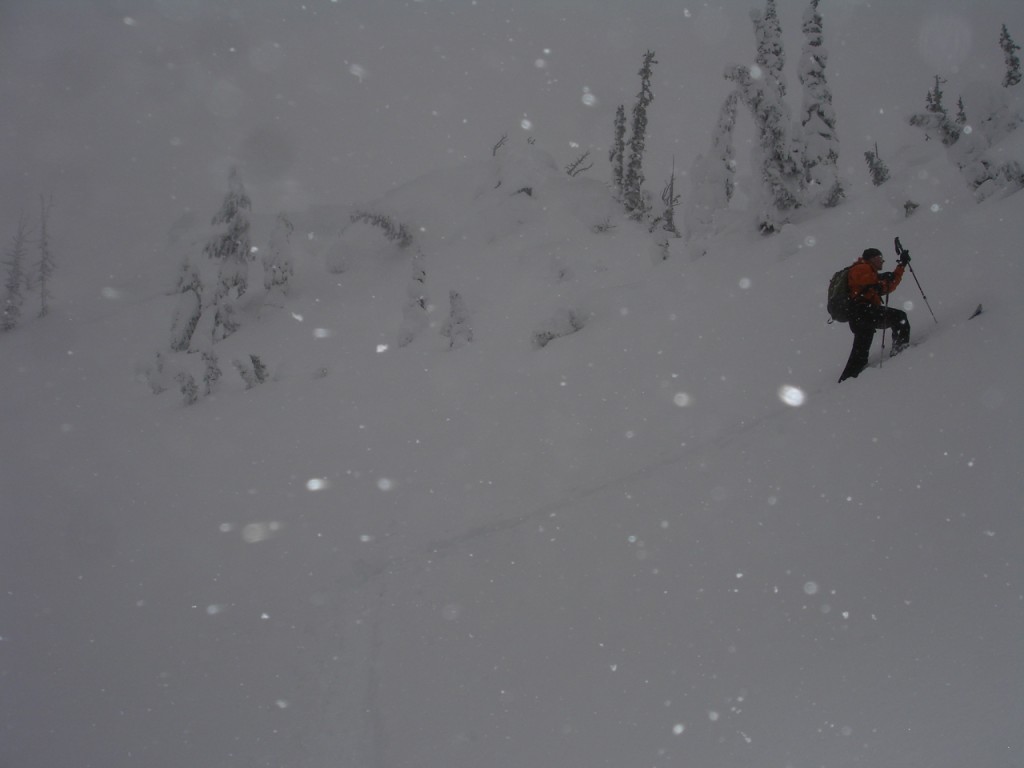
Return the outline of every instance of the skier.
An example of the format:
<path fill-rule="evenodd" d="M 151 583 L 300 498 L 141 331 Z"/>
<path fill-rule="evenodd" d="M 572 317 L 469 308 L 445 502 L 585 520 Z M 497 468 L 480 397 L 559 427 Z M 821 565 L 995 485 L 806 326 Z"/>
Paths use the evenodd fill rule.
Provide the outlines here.
<path fill-rule="evenodd" d="M 850 300 L 850 328 L 854 336 L 852 348 L 848 361 L 839 381 L 858 376 L 867 366 L 871 346 L 876 330 L 891 328 L 893 332 L 893 343 L 890 356 L 898 355 L 909 343 L 910 326 L 905 312 L 883 305 L 881 297 L 889 294 L 899 285 L 910 258 L 909 252 L 902 251 L 894 272 L 880 273 L 884 260 L 880 251 L 869 247 L 849 270 L 848 281 Z"/>

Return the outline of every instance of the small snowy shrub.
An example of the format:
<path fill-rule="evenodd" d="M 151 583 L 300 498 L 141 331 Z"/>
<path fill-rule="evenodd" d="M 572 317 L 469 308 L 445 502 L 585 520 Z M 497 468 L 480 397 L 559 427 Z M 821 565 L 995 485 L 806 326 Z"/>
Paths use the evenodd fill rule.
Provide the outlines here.
<path fill-rule="evenodd" d="M 538 349 L 544 348 L 552 341 L 579 331 L 585 326 L 585 317 L 577 311 L 572 309 L 566 309 L 558 312 L 537 331 L 533 334 L 532 339 L 533 346 Z"/>

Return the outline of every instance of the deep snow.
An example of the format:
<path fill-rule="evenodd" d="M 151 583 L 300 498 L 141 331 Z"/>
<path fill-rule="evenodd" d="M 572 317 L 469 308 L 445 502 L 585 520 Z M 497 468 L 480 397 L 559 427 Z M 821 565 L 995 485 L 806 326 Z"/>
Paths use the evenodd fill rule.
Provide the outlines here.
<path fill-rule="evenodd" d="M 294 208 L 297 280 L 285 309 L 265 308 L 254 278 L 241 331 L 216 346 L 227 374 L 218 392 L 187 408 L 173 390 L 154 397 L 138 373 L 167 342 L 175 297 L 166 295 L 189 237 L 167 238 L 181 208 L 140 201 L 166 179 L 132 180 L 144 218 L 159 222 L 153 256 L 124 252 L 137 236 L 99 225 L 60 237 L 61 275 L 51 316 L 0 337 L 5 434 L 0 462 L 4 525 L 0 619 L 0 764 L 20 766 L 469 766 L 626 765 L 1011 767 L 1024 761 L 1022 510 L 1020 233 L 1021 193 L 977 204 L 941 152 L 888 113 L 873 124 L 894 178 L 880 189 L 868 183 L 854 129 L 847 150 L 849 200 L 766 239 L 738 223 L 696 261 L 677 240 L 666 262 L 646 232 L 623 220 L 607 202 L 604 166 L 570 180 L 564 143 L 531 144 L 483 94 L 469 98 L 511 139 L 493 159 L 489 140 L 464 155 L 421 158 L 424 173 L 375 174 L 362 193 L 309 192 Z M 895 295 L 922 343 L 851 382 L 835 384 L 852 340 L 846 327 L 825 325 L 824 288 L 830 273 L 872 244 L 889 254 L 900 235 L 939 322 L 933 322 L 909 273 Z M 978 66 L 997 66 L 997 54 L 980 45 L 994 16 L 1024 30 L 1017 6 L 993 3 L 967 18 L 953 2 L 945 15 L 894 14 L 877 51 L 889 51 L 903 27 L 970 29 Z M 883 29 L 866 3 L 822 8 L 838 71 L 886 65 L 847 54 L 865 28 Z M 415 8 L 449 55 L 470 30 L 445 26 L 450 3 L 342 9 L 354 21 L 386 23 Z M 407 347 L 396 347 L 414 252 L 422 252 L 431 321 Z M 415 226 L 415 244 L 403 250 L 359 225 L 342 231 L 351 205 L 371 205 Z M 440 334 L 452 289 L 464 295 L 475 339 L 454 351 Z M 280 201 L 259 169 L 253 186 L 255 244 L 263 247 Z M 654 110 L 685 118 L 704 152 L 712 119 L 695 119 L 656 77 Z M 642 5 L 621 59 L 632 73 L 660 15 Z M 271 368 L 273 380 L 247 392 L 226 361 L 257 352 Z M 582 329 L 538 349 L 530 337 L 568 309 L 586 321 Z M 922 78 L 891 77 L 893 93 L 925 93 L 934 51 L 920 47 Z M 200 224 L 213 214 L 226 177 L 220 162 L 203 203 L 191 205 Z M 269 36 L 295 29 L 237 11 L 228 21 Z M 540 34 L 549 12 L 516 4 L 520 34 Z M 887 96 L 847 88 L 843 113 L 867 112 Z M 200 17 L 156 29 L 177 42 L 198 35 Z M 607 58 L 571 38 L 565 47 L 603 72 Z M 753 49 L 742 6 L 737 49 L 723 58 L 740 61 Z M 803 3 L 783 4 L 783 24 L 795 30 Z M 604 108 L 590 142 L 603 142 L 612 125 Z M 473 4 L 489 34 L 499 8 Z M 532 56 L 510 80 L 536 74 Z M 830 13 L 848 16 L 840 38 Z M 69 265 L 78 247 L 91 264 Z M 905 219 L 908 197 L 922 206 Z M 725 94 L 717 80 L 699 90 Z M 415 144 L 411 126 L 395 134 Z"/>

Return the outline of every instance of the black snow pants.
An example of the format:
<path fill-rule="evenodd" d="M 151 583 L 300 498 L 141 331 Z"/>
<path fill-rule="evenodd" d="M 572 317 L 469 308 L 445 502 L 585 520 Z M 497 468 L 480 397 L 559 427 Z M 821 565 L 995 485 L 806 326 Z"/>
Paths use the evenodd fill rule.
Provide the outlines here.
<path fill-rule="evenodd" d="M 849 324 L 854 337 L 852 349 L 848 361 L 839 381 L 857 377 L 867 366 L 871 347 L 876 329 L 891 329 L 893 338 L 890 355 L 896 355 L 908 345 L 909 341 L 910 328 L 906 313 L 897 309 L 865 303 L 854 303 Z"/>

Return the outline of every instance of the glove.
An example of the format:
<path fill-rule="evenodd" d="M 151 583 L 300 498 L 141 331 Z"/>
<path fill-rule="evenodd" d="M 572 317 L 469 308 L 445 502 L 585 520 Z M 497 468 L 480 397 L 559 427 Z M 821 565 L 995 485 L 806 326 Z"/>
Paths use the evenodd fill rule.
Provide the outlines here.
<path fill-rule="evenodd" d="M 897 263 L 900 265 L 904 266 L 908 265 L 911 260 L 910 252 L 907 250 L 903 250 L 900 254 Z"/>

